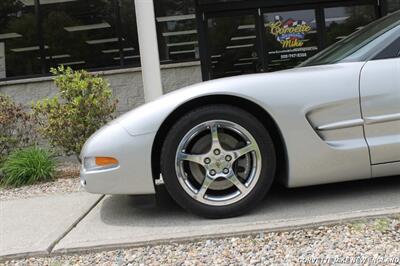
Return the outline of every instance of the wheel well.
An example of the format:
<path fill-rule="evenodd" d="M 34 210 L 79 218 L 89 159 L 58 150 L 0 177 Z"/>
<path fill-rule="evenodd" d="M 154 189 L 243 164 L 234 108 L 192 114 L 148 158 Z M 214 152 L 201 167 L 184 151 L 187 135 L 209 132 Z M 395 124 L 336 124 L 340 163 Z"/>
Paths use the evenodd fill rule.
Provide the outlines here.
<path fill-rule="evenodd" d="M 268 129 L 274 144 L 276 152 L 277 164 L 277 169 L 275 179 L 285 182 L 287 177 L 287 155 L 285 143 L 279 127 L 267 111 L 254 102 L 240 97 L 223 95 L 213 95 L 211 96 L 206 96 L 194 99 L 185 103 L 172 112 L 162 124 L 156 135 L 152 150 L 152 168 L 153 178 L 155 179 L 159 178 L 160 172 L 160 158 L 162 146 L 166 136 L 173 125 L 179 118 L 189 111 L 201 106 L 213 104 L 225 104 L 238 107 L 252 114 Z"/>

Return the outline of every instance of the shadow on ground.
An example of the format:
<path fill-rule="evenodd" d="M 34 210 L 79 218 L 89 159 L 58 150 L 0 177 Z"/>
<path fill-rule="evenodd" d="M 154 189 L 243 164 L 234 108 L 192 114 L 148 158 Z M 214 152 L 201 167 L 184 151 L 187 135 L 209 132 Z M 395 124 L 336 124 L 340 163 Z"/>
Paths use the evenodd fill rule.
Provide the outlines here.
<path fill-rule="evenodd" d="M 328 215 L 339 213 L 370 210 L 379 208 L 400 207 L 400 176 L 325 185 L 301 188 L 288 189 L 276 183 L 264 200 L 250 213 L 241 217 L 222 220 L 209 220 L 200 218 L 190 214 L 183 210 L 171 199 L 166 191 L 162 191 L 158 197 L 158 205 L 150 207 L 138 207 L 129 196 L 108 196 L 102 202 L 100 211 L 101 219 L 105 224 L 119 226 L 141 226 L 145 227 L 154 226 L 168 226 L 175 227 L 180 225 L 185 226 L 192 224 L 214 224 L 242 222 L 260 222 L 270 220 L 295 219 L 301 217 Z"/>

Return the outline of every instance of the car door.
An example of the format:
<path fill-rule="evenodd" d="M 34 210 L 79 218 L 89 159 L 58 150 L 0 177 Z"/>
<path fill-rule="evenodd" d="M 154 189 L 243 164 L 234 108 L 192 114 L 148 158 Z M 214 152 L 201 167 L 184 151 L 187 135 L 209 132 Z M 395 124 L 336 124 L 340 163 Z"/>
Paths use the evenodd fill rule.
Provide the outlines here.
<path fill-rule="evenodd" d="M 364 66 L 361 72 L 360 83 L 361 108 L 364 121 L 365 138 L 369 146 L 373 176 L 377 176 L 395 174 L 400 174 L 400 60 L 399 56 L 400 44 L 400 38 L 394 42 L 374 60 L 368 61 Z M 385 164 L 389 167 L 385 170 Z"/>

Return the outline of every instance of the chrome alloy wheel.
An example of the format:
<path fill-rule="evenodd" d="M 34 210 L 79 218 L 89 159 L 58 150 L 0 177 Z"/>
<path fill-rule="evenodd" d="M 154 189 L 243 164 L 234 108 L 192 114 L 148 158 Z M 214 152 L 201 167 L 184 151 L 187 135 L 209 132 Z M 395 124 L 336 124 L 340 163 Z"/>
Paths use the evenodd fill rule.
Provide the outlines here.
<path fill-rule="evenodd" d="M 258 145 L 253 137 L 246 129 L 235 123 L 223 120 L 212 120 L 200 124 L 190 130 L 182 139 L 178 146 L 175 158 L 175 168 L 179 182 L 186 192 L 193 198 L 198 201 L 207 205 L 218 206 L 225 206 L 239 201 L 251 192 L 259 179 L 262 165 L 261 159 L 261 153 Z"/>

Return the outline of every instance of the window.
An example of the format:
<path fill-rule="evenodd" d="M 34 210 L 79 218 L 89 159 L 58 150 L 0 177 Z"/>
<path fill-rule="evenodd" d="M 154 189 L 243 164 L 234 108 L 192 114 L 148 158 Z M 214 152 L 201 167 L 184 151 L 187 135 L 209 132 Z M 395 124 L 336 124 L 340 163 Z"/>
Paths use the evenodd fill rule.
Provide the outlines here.
<path fill-rule="evenodd" d="M 326 37 L 327 38 L 326 42 L 328 46 L 346 37 L 353 32 L 360 29 L 364 26 L 375 20 L 377 17 L 375 11 L 375 7 L 371 5 L 367 5 L 363 6 L 355 6 L 341 7 L 327 8 L 324 10 L 325 14 Z"/>
<path fill-rule="evenodd" d="M 372 59 L 376 60 L 387 59 L 396 58 L 400 56 L 400 38 L 398 38 L 398 39 L 394 41 L 380 53 L 375 57 Z"/>
<path fill-rule="evenodd" d="M 158 35 L 159 49 L 160 59 L 161 63 L 170 63 L 182 61 L 190 61 L 199 60 L 199 51 L 197 33 L 197 27 L 195 13 L 195 7 L 194 0 L 157 0 L 155 4 L 156 19 Z"/>
<path fill-rule="evenodd" d="M 0 79 L 8 77 L 23 76 L 38 74 L 42 72 L 40 47 L 37 38 L 37 26 L 35 12 L 35 8 L 32 1 L 1 0 L 0 9 Z M 49 47 L 42 47 L 45 49 Z"/>
<path fill-rule="evenodd" d="M 316 18 L 314 10 L 297 10 L 295 11 L 271 13 L 264 14 L 264 22 L 267 39 L 266 44 L 268 52 L 267 56 L 268 60 L 268 71 L 274 71 L 288 68 L 296 66 L 301 62 L 317 53 L 318 49 L 318 39 Z"/>
<path fill-rule="evenodd" d="M 40 6 L 36 6 L 36 0 L 2 0 L 0 7 L 0 79 L 20 77 L 42 74 L 48 74 L 50 67 L 55 67 L 62 64 L 77 69 L 86 69 L 90 70 L 121 67 L 122 66 L 140 66 L 139 50 L 134 5 L 134 0 L 40 0 Z"/>
<path fill-rule="evenodd" d="M 60 65 L 66 65 L 76 68 L 93 69 L 97 68 L 116 67 L 122 65 L 139 65 L 138 44 L 135 30 L 128 24 L 132 22 L 132 14 L 134 14 L 133 4 L 131 0 L 116 1 L 112 0 L 107 1 L 101 0 L 77 0 L 73 1 L 58 1 L 52 4 L 41 4 L 41 13 L 43 29 L 43 38 L 46 48 L 46 66 L 53 67 Z"/>
<path fill-rule="evenodd" d="M 210 55 L 208 59 L 209 59 L 211 66 L 210 77 L 211 79 L 237 75 L 253 73 L 257 72 L 259 58 L 257 51 L 257 42 L 256 19 L 255 15 L 247 14 L 241 15 L 231 15 L 212 17 L 207 20 L 208 30 L 208 46 Z"/>
<path fill-rule="evenodd" d="M 387 13 L 391 13 L 396 11 L 400 9 L 400 1 L 398 0 L 386 0 Z"/>
<path fill-rule="evenodd" d="M 136 17 L 135 13 L 134 0 L 120 0 L 120 7 L 119 11 L 120 15 L 120 25 L 121 35 L 122 41 L 120 50 L 120 54 L 122 54 L 123 61 L 120 60 L 122 65 L 129 66 L 140 66 L 140 62 L 139 47 L 138 38 Z"/>
<path fill-rule="evenodd" d="M 400 24 L 400 14 L 396 14 L 379 19 L 368 27 L 362 29 L 354 33 L 348 38 L 338 42 L 321 52 L 314 57 L 301 64 L 301 66 L 310 66 L 317 65 L 332 64 L 343 61 L 352 61 L 367 60 L 366 56 L 371 56 L 371 52 L 374 54 L 379 49 L 392 42 L 392 38 L 397 38 Z"/>

